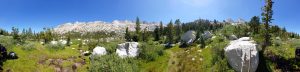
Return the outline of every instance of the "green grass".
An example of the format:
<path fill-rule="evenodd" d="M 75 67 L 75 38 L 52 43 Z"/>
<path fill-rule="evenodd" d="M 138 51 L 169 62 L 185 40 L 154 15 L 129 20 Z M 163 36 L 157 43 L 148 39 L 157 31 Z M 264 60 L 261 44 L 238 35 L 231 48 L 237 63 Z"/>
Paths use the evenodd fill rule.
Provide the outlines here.
<path fill-rule="evenodd" d="M 167 67 L 168 67 L 169 57 L 170 59 L 169 54 L 170 53 L 166 53 L 162 56 L 158 57 L 155 61 L 149 62 L 145 63 L 147 62 L 142 62 L 141 65 L 141 72 L 168 72 Z"/>
<path fill-rule="evenodd" d="M 47 49 L 42 45 L 37 42 L 31 42 L 35 44 L 36 49 L 34 50 L 29 51 L 25 50 L 22 49 L 21 46 L 14 46 L 13 51 L 17 54 L 19 58 L 14 60 L 7 60 L 4 64 L 3 68 L 6 70 L 10 69 L 11 70 L 14 72 L 49 72 L 53 72 L 54 71 L 53 67 L 49 66 L 46 62 L 46 64 L 39 64 L 40 61 L 47 59 L 67 59 L 71 57 L 76 57 L 80 55 L 77 49 L 70 49 L 73 47 L 78 47 L 75 45 L 70 46 L 72 47 L 67 47 L 63 50 L 52 51 Z M 62 65 L 64 67 L 69 67 L 74 63 L 69 61 L 68 61 L 64 61 Z M 85 68 L 80 68 L 77 70 L 82 71 L 87 71 L 86 67 L 88 66 L 84 65 Z M 85 59 L 88 59 L 86 56 Z"/>

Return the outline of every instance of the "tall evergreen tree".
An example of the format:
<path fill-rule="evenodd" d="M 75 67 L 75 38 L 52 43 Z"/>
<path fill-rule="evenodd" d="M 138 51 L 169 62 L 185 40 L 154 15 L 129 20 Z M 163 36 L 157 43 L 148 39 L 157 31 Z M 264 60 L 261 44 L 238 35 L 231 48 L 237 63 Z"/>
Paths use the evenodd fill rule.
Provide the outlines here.
<path fill-rule="evenodd" d="M 153 37 L 154 35 L 154 41 L 159 41 L 160 39 L 160 34 L 159 27 L 157 25 L 155 29 L 154 28 L 154 32 L 153 35 L 154 33 Z"/>
<path fill-rule="evenodd" d="M 264 23 L 265 28 L 264 29 L 264 39 L 265 37 L 264 42 L 264 44 L 262 46 L 262 50 L 259 51 L 259 62 L 261 63 L 259 63 L 257 71 L 260 72 L 269 72 L 269 70 L 267 69 L 269 69 L 265 60 L 264 53 L 266 47 L 271 44 L 270 41 L 270 37 L 271 37 L 269 33 L 269 23 L 271 23 L 273 13 L 272 8 L 274 2 L 271 0 L 265 0 L 265 6 L 263 8 L 262 16 L 263 16 L 262 20 Z"/>
<path fill-rule="evenodd" d="M 205 42 L 204 38 L 201 36 L 200 35 L 200 40 L 201 48 L 205 48 L 206 45 Z"/>
<path fill-rule="evenodd" d="M 265 44 L 263 48 L 263 51 L 265 47 L 271 44 L 270 41 L 270 37 L 271 37 L 269 33 L 269 24 L 273 22 L 270 21 L 274 19 L 272 19 L 273 12 L 272 7 L 273 7 L 273 3 L 275 3 L 271 0 L 265 0 L 265 4 L 267 4 L 263 7 L 263 11 L 262 16 L 263 16 L 262 21 L 264 22 L 265 26 L 265 34 L 264 32 L 265 43 L 264 41 Z"/>
<path fill-rule="evenodd" d="M 148 40 L 148 36 L 149 38 L 147 28 L 144 28 L 142 35 L 142 41 L 147 42 Z"/>
<path fill-rule="evenodd" d="M 30 27 L 28 30 L 28 35 L 30 39 L 33 35 L 32 29 Z"/>
<path fill-rule="evenodd" d="M 68 33 L 67 37 L 67 41 L 66 45 L 69 46 L 71 45 L 71 40 L 70 36 L 71 38 L 71 33 Z"/>
<path fill-rule="evenodd" d="M 162 21 L 160 21 L 160 26 L 159 33 L 160 31 L 160 36 L 163 36 L 164 34 L 164 27 Z"/>
<path fill-rule="evenodd" d="M 138 16 L 136 19 L 136 25 L 135 30 L 136 28 L 136 33 L 139 34 L 141 29 L 140 26 L 140 21 Z"/>
<path fill-rule="evenodd" d="M 173 43 L 173 37 L 174 39 L 173 30 L 173 26 L 172 19 L 167 26 L 167 31 L 166 29 L 167 33 L 166 31 L 167 39 L 167 41 L 171 43 Z"/>
<path fill-rule="evenodd" d="M 259 32 L 260 27 L 259 27 L 260 25 L 260 21 L 258 16 L 253 16 L 255 17 L 252 17 L 249 23 L 250 28 L 253 33 L 256 34 Z"/>
<path fill-rule="evenodd" d="M 179 42 L 180 40 L 180 38 L 182 30 L 181 23 L 179 19 L 177 19 L 176 21 L 175 19 L 176 29 L 176 33 L 177 37 L 176 38 L 176 42 Z"/>
<path fill-rule="evenodd" d="M 136 19 L 136 25 L 135 30 L 136 28 L 136 33 L 134 34 L 133 39 L 136 43 L 137 42 L 141 40 L 142 40 L 141 33 L 140 32 L 141 28 L 140 25 L 140 21 L 138 17 Z"/>
<path fill-rule="evenodd" d="M 125 36 L 126 41 L 131 41 L 130 33 L 129 32 L 128 27 L 126 27 Z"/>
<path fill-rule="evenodd" d="M 13 37 L 13 39 L 17 40 L 18 42 L 22 41 L 20 39 L 19 33 L 19 29 L 14 27 L 12 27 L 12 33 L 11 33 Z"/>

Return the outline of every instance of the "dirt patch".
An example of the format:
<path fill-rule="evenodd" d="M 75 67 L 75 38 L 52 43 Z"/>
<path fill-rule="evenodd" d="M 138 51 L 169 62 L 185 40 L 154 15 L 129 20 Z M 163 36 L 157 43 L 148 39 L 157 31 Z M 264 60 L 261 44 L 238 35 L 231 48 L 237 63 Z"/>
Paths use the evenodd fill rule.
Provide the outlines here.
<path fill-rule="evenodd" d="M 54 59 L 48 58 L 50 59 L 43 59 L 39 61 L 38 60 L 38 64 L 44 65 L 48 65 L 50 67 L 54 67 L 52 68 L 56 71 L 54 72 L 76 72 L 76 70 L 80 67 L 81 67 L 86 64 L 86 63 L 85 59 L 81 58 L 73 57 L 69 57 L 71 58 L 63 59 L 58 58 L 60 59 Z M 63 66 L 63 62 L 64 63 L 66 62 L 73 63 L 67 66 Z"/>

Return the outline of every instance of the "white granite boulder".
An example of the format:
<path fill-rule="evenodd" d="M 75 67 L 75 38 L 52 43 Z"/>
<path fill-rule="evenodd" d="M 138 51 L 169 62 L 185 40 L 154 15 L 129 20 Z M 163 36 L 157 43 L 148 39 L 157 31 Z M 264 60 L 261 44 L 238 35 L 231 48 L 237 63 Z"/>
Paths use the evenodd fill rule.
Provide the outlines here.
<path fill-rule="evenodd" d="M 188 31 L 181 36 L 181 39 L 182 43 L 191 44 L 196 38 L 196 32 L 191 30 L 189 31 Z"/>
<path fill-rule="evenodd" d="M 67 45 L 67 41 L 65 40 L 59 40 L 60 43 L 65 45 L 66 43 Z"/>
<path fill-rule="evenodd" d="M 204 31 L 204 34 L 203 32 L 202 36 L 204 39 L 208 39 L 212 37 L 214 35 L 209 31 Z"/>
<path fill-rule="evenodd" d="M 61 40 L 57 41 L 51 41 L 50 43 L 54 45 L 58 44 L 59 43 L 64 45 L 68 43 L 67 42 L 66 40 Z"/>
<path fill-rule="evenodd" d="M 54 45 L 58 43 L 57 41 L 51 41 L 50 43 Z"/>
<path fill-rule="evenodd" d="M 105 48 L 103 47 L 98 46 L 94 48 L 92 54 L 93 55 L 105 55 L 107 53 Z"/>
<path fill-rule="evenodd" d="M 119 56 L 122 58 L 127 57 L 136 57 L 138 54 L 138 43 L 136 42 L 125 42 L 127 43 L 118 44 L 118 46 L 116 50 L 116 52 L 118 55 Z"/>
<path fill-rule="evenodd" d="M 257 48 L 257 45 L 253 42 L 255 41 L 250 40 L 250 38 L 248 37 L 242 37 L 242 38 L 230 42 L 230 45 L 225 48 L 225 55 L 229 63 L 235 71 L 240 72 L 255 72 L 259 63 L 259 56 Z"/>

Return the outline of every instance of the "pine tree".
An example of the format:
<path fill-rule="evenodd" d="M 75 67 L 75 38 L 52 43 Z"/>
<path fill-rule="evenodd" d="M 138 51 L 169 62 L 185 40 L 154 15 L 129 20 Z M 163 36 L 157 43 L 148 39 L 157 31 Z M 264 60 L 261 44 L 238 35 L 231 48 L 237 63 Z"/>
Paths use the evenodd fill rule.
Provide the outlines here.
<path fill-rule="evenodd" d="M 130 32 L 129 34 L 128 27 L 126 27 L 125 36 L 126 41 L 131 41 Z"/>
<path fill-rule="evenodd" d="M 160 36 L 163 36 L 164 34 L 164 27 L 162 21 L 160 21 L 160 26 L 159 33 L 160 31 Z"/>
<path fill-rule="evenodd" d="M 167 33 L 166 31 L 167 37 L 167 41 L 171 43 L 173 43 L 173 37 L 174 39 L 173 35 L 174 37 L 173 32 L 173 26 L 172 19 L 167 26 L 167 31 L 166 29 Z"/>
<path fill-rule="evenodd" d="M 27 35 L 28 33 L 28 38 L 31 38 L 33 35 L 32 29 L 30 28 L 29 27 L 28 31 Z"/>
<path fill-rule="evenodd" d="M 176 29 L 176 36 L 177 34 L 176 42 L 179 42 L 180 41 L 181 31 L 182 33 L 181 23 L 179 19 L 177 19 L 176 21 L 175 19 Z"/>
<path fill-rule="evenodd" d="M 12 27 L 12 33 L 11 33 L 13 37 L 13 39 L 14 39 L 18 42 L 22 41 L 21 40 L 19 34 L 19 29 L 14 27 Z"/>
<path fill-rule="evenodd" d="M 263 16 L 262 21 L 263 21 L 265 25 L 264 34 L 264 39 L 265 37 L 264 41 L 264 45 L 262 45 L 262 50 L 259 51 L 259 62 L 261 63 L 259 63 L 257 71 L 260 72 L 269 72 L 267 67 L 268 67 L 265 60 L 264 53 L 266 47 L 271 44 L 270 41 L 270 37 L 271 37 L 269 33 L 269 23 L 271 23 L 273 13 L 272 9 L 273 1 L 271 0 L 265 0 L 265 4 L 267 5 L 264 6 L 262 16 Z"/>
<path fill-rule="evenodd" d="M 201 48 L 205 48 L 206 45 L 205 42 L 204 38 L 201 36 L 200 39 Z"/>
<path fill-rule="evenodd" d="M 255 17 L 252 17 L 249 23 L 250 29 L 253 29 L 251 31 L 255 34 L 257 34 L 259 32 L 260 26 L 259 28 L 260 22 L 259 17 L 257 16 L 253 16 Z"/>
<path fill-rule="evenodd" d="M 160 39 L 160 34 L 158 26 L 157 25 L 155 29 L 154 30 L 154 34 L 153 32 L 154 36 L 153 34 L 154 38 L 154 41 L 159 41 Z"/>
<path fill-rule="evenodd" d="M 148 40 L 148 36 L 149 38 L 147 28 L 144 28 L 142 35 L 142 41 L 147 42 Z"/>
<path fill-rule="evenodd" d="M 72 44 L 70 43 L 71 41 L 70 37 L 72 35 L 69 33 L 68 32 L 67 39 L 67 44 L 65 45 L 70 46 Z"/>
<path fill-rule="evenodd" d="M 135 30 L 136 28 L 136 33 L 139 34 L 141 29 L 140 26 L 140 21 L 138 17 L 136 19 L 136 25 Z"/>
<path fill-rule="evenodd" d="M 263 46 L 263 51 L 265 47 L 269 45 L 271 45 L 270 38 L 271 37 L 269 33 L 269 24 L 273 22 L 270 21 L 274 19 L 272 19 L 273 12 L 272 7 L 273 7 L 273 3 L 275 3 L 271 0 L 265 0 L 266 5 L 264 6 L 262 16 L 263 16 L 262 21 L 264 22 L 265 26 L 265 31 L 264 36 L 265 40 L 264 44 L 265 43 Z"/>
<path fill-rule="evenodd" d="M 136 19 L 136 25 L 135 30 L 136 28 L 136 33 L 133 37 L 133 39 L 136 43 L 137 42 L 141 40 L 141 36 L 140 29 L 141 31 L 140 25 L 140 21 L 138 17 Z"/>

